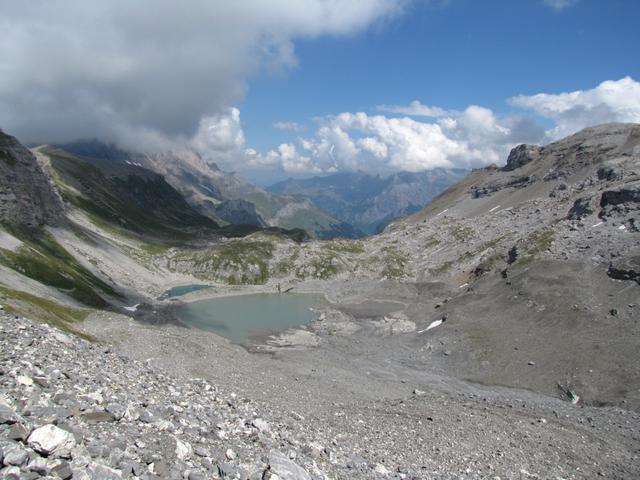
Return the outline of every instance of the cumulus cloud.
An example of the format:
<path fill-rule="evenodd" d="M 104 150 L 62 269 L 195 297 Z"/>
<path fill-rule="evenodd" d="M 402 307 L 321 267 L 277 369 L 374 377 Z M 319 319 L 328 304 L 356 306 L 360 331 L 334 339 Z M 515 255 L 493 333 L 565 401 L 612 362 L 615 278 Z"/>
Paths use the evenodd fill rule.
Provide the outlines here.
<path fill-rule="evenodd" d="M 514 106 L 531 110 L 541 116 L 554 121 L 555 127 L 546 132 L 551 139 L 558 139 L 586 127 L 609 122 L 640 122 L 640 83 L 630 77 L 626 77 L 616 81 L 606 81 L 591 90 L 580 90 L 566 93 L 554 94 L 541 93 L 536 95 L 528 96 L 522 95 L 510 98 L 509 103 Z"/>
<path fill-rule="evenodd" d="M 234 151 L 243 147 L 245 143 L 244 133 L 240 121 L 240 111 L 236 108 L 230 108 L 218 114 L 203 117 L 200 121 L 199 127 L 197 132 L 190 141 L 190 145 L 195 149 L 200 151 L 227 152 Z"/>
<path fill-rule="evenodd" d="M 429 106 L 422 104 L 420 101 L 416 100 L 407 105 L 380 105 L 376 107 L 377 110 L 382 112 L 414 116 L 433 117 L 435 118 L 447 116 L 453 113 L 439 107 Z"/>
<path fill-rule="evenodd" d="M 242 97 L 247 77 L 260 72 L 287 69 L 297 65 L 293 43 L 296 38 L 348 34 L 361 30 L 378 20 L 399 13 L 407 0 L 360 0 L 356 3 L 337 0 L 252 0 L 235 1 L 215 0 L 192 0 L 187 7 L 173 0 L 110 0 L 106 2 L 63 0 L 36 0 L 24 1 L 0 0 L 2 41 L 0 45 L 0 125 L 26 141 L 61 142 L 84 136 L 119 142 L 137 135 L 149 144 L 171 140 L 184 140 L 203 129 Z"/>
<path fill-rule="evenodd" d="M 296 132 L 301 132 L 307 129 L 302 125 L 296 122 L 276 122 L 272 125 L 275 129 Z"/>
<path fill-rule="evenodd" d="M 480 166 L 495 162 L 501 162 L 513 145 L 513 129 L 527 129 L 520 121 L 512 118 L 499 120 L 490 109 L 475 106 L 471 106 L 455 116 L 445 117 L 433 122 L 423 122 L 407 117 L 395 118 L 382 115 L 369 115 L 363 112 L 353 113 L 345 112 L 322 120 L 314 136 L 298 140 L 297 144 L 285 144 L 263 155 L 253 151 L 250 161 L 251 167 L 277 167 L 289 172 L 325 173 L 339 171 L 363 169 L 369 171 L 386 172 L 398 170 L 419 171 L 440 167 L 465 167 Z M 536 134 L 538 141 L 543 133 L 538 129 Z"/>
<path fill-rule="evenodd" d="M 546 143 L 573 133 L 586 127 L 607 122 L 640 122 L 640 83 L 628 77 L 615 81 L 605 81 L 593 89 L 555 94 L 520 95 L 507 100 L 510 105 L 522 109 L 524 113 L 501 116 L 486 107 L 472 105 L 460 112 L 426 106 L 417 101 L 406 107 L 377 107 L 378 110 L 407 115 L 402 117 L 345 112 L 319 120 L 319 127 L 313 136 L 299 139 L 296 143 L 282 145 L 264 155 L 254 152 L 250 163 L 251 167 L 280 168 L 285 171 L 314 173 L 361 169 L 380 172 L 399 170 L 418 171 L 441 167 L 476 167 L 492 163 L 503 164 L 511 148 L 520 143 Z M 555 126 L 545 131 L 539 117 L 551 120 Z M 418 121 L 415 116 L 432 118 Z"/>
<path fill-rule="evenodd" d="M 544 4 L 559 11 L 578 3 L 579 0 L 544 0 Z"/>

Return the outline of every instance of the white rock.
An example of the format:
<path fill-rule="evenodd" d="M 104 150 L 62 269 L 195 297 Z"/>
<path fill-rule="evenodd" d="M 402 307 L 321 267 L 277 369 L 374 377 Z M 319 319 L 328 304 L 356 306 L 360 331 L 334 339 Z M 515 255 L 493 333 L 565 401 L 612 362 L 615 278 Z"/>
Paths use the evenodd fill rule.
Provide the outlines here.
<path fill-rule="evenodd" d="M 73 342 L 71 338 L 67 335 L 63 333 L 56 329 L 53 329 L 52 333 L 51 334 L 53 338 L 54 338 L 61 343 L 68 345 L 71 345 Z"/>
<path fill-rule="evenodd" d="M 47 455 L 54 453 L 59 454 L 67 453 L 76 446 L 76 442 L 74 436 L 69 432 L 50 424 L 36 429 L 30 435 L 27 442 L 29 446 L 40 453 Z"/>
<path fill-rule="evenodd" d="M 274 450 L 269 453 L 269 467 L 271 474 L 271 480 L 275 476 L 282 480 L 311 480 L 310 475 L 303 469 L 295 463 L 290 460 L 284 455 L 279 452 Z"/>
<path fill-rule="evenodd" d="M 390 472 L 389 471 L 384 465 L 380 464 L 376 464 L 374 471 L 378 474 L 384 476 L 388 476 Z"/>
<path fill-rule="evenodd" d="M 269 432 L 270 428 L 267 422 L 262 419 L 258 418 L 254 420 L 253 419 L 252 425 L 262 433 Z"/>
<path fill-rule="evenodd" d="M 16 379 L 17 383 L 24 386 L 32 386 L 34 382 L 32 378 L 22 375 L 20 375 L 16 377 Z"/>
<path fill-rule="evenodd" d="M 227 449 L 225 453 L 225 455 L 228 460 L 232 460 L 236 458 L 236 453 L 231 449 Z"/>
<path fill-rule="evenodd" d="M 183 442 L 176 438 L 176 448 L 175 452 L 178 459 L 182 461 L 186 461 L 192 456 L 193 452 L 192 446 L 187 442 Z"/>

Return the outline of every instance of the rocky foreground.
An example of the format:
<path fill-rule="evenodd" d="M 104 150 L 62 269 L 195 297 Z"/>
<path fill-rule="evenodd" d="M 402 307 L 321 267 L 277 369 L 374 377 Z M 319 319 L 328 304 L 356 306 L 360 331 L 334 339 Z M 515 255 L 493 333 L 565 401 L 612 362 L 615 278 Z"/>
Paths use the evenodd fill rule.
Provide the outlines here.
<path fill-rule="evenodd" d="M 410 397 L 382 402 L 365 401 L 327 406 L 320 399 L 316 405 L 317 417 L 309 418 L 281 407 L 291 391 L 270 403 L 258 402 L 224 391 L 203 379 L 183 378 L 115 352 L 117 348 L 72 337 L 50 327 L 0 313 L 0 446 L 1 478 L 118 479 L 122 478 L 251 479 L 321 479 L 336 478 L 463 479 L 546 478 L 637 478 L 640 447 L 638 414 L 621 410 L 585 408 L 554 400 L 545 405 L 526 396 L 497 398 L 469 393 L 453 395 L 415 390 Z"/>
<path fill-rule="evenodd" d="M 276 430 L 254 412 L 251 402 L 232 395 L 223 398 L 212 385 L 201 379 L 179 380 L 112 352 L 109 347 L 70 337 L 55 329 L 12 316 L 2 315 L 0 327 L 1 342 L 0 359 L 0 460 L 4 465 L 0 475 L 8 479 L 60 478 L 65 479 L 178 478 L 193 480 L 209 478 L 285 479 L 311 479 L 310 475 L 293 461 L 304 447 L 312 454 L 314 446 L 302 444 L 284 429 Z M 323 475 L 310 456 L 302 456 L 302 462 L 318 475 Z"/>

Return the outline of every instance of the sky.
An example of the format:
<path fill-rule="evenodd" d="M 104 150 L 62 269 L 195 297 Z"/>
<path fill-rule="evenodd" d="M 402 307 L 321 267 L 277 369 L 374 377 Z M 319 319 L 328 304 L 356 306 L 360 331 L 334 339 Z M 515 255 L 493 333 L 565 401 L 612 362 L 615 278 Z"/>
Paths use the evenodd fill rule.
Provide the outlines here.
<path fill-rule="evenodd" d="M 510 148 L 520 143 L 547 143 L 592 125 L 611 121 L 640 122 L 639 2 L 635 0 L 342 0 L 190 0 L 189 4 L 166 0 L 114 0 L 102 2 L 0 0 L 0 128 L 27 143 L 59 143 L 94 137 L 130 150 L 145 151 L 190 148 L 227 171 L 235 171 L 262 185 L 289 176 L 300 177 L 358 170 L 383 174 L 401 170 L 420 171 L 440 167 L 468 168 L 505 162 Z"/>

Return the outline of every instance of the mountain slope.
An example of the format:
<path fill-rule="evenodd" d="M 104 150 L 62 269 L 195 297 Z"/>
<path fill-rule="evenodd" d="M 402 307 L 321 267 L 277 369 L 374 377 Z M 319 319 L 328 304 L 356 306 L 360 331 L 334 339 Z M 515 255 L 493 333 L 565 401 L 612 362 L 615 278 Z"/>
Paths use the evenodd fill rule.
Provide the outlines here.
<path fill-rule="evenodd" d="M 359 232 L 349 225 L 336 219 L 303 197 L 292 195 L 276 195 L 248 183 L 235 174 L 223 172 L 214 164 L 207 163 L 198 155 L 191 151 L 186 150 L 178 152 L 168 152 L 160 154 L 150 154 L 136 157 L 136 161 L 165 176 L 168 182 L 184 194 L 189 202 L 205 214 L 218 217 L 233 223 L 239 220 L 257 225 L 277 226 L 288 229 L 301 228 L 320 238 L 328 238 L 337 236 L 348 237 L 358 236 Z"/>
<path fill-rule="evenodd" d="M 153 236 L 163 238 L 186 239 L 199 233 L 212 232 L 219 227 L 213 220 L 200 214 L 191 207 L 178 192 L 174 189 L 159 175 L 134 164 L 115 161 L 75 156 L 59 149 L 44 147 L 36 151 L 48 158 L 48 164 L 58 187 L 65 201 L 87 212 L 97 221 L 104 222 L 116 227 L 145 236 Z"/>
<path fill-rule="evenodd" d="M 391 326 L 395 317 L 410 321 L 402 335 L 385 341 L 396 362 L 480 383 L 528 389 L 569 400 L 576 396 L 591 405 L 624 405 L 640 409 L 640 376 L 635 366 L 640 337 L 640 124 L 610 124 L 588 129 L 546 146 L 522 146 L 513 150 L 504 168 L 492 167 L 476 170 L 436 198 L 418 213 L 389 225 L 382 234 L 360 241 L 315 242 L 302 246 L 282 242 L 274 246 L 265 269 L 274 281 L 292 285 L 309 280 L 351 303 L 358 299 L 359 307 L 345 306 L 345 313 L 365 311 L 367 317 Z M 316 326 L 332 332 L 351 331 L 353 324 L 338 322 Z M 395 303 L 398 313 L 375 313 L 375 304 L 384 300 Z M 219 278 L 215 267 L 198 271 L 202 278 Z M 380 328 L 371 326 L 360 336 L 348 332 L 364 343 L 367 333 Z M 192 269 L 184 261 L 179 268 Z M 225 270 L 227 276 L 239 273 Z M 427 330 L 434 321 L 437 328 Z"/>
<path fill-rule="evenodd" d="M 62 205 L 50 184 L 48 179 L 33 154 L 15 139 L 0 130 L 0 224 L 8 224 L 35 227 L 45 224 L 55 224 L 61 219 Z"/>
<path fill-rule="evenodd" d="M 268 191 L 281 194 L 299 194 L 310 198 L 315 204 L 320 205 L 333 216 L 353 225 L 367 234 L 379 233 L 393 219 L 417 212 L 430 200 L 450 186 L 463 178 L 469 172 L 459 169 L 436 169 L 429 171 L 416 173 L 406 172 L 399 172 L 386 177 L 374 176 L 363 172 L 345 173 L 338 173 L 326 176 L 299 180 L 291 179 L 269 186 Z"/>

